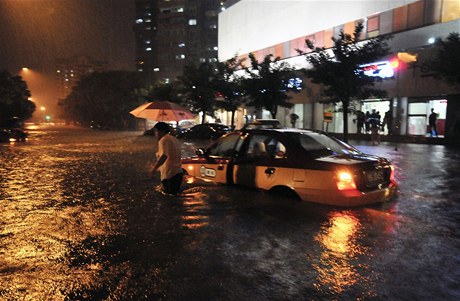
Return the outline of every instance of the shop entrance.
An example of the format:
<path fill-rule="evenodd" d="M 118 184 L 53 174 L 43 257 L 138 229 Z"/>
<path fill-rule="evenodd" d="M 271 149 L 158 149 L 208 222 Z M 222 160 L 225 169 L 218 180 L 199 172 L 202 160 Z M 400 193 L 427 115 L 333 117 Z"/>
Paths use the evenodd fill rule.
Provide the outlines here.
<path fill-rule="evenodd" d="M 432 100 L 420 102 L 410 102 L 408 108 L 408 135 L 414 135 L 431 136 L 431 133 L 429 133 L 429 117 L 432 107 L 437 115 L 436 127 L 438 136 L 444 137 L 445 133 L 445 123 L 447 108 L 447 99 L 441 99 L 437 100 Z"/>

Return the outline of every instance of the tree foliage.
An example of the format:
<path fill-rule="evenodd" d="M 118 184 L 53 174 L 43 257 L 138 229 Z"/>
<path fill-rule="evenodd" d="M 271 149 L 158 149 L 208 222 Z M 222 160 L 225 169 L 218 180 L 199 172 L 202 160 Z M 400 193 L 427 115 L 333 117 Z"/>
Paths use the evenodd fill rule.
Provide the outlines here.
<path fill-rule="evenodd" d="M 137 93 L 140 99 L 144 100 L 145 102 L 149 102 L 157 100 L 163 100 L 172 102 L 176 103 L 180 103 L 181 99 L 179 95 L 179 92 L 174 85 L 170 83 L 166 83 L 163 81 L 157 81 L 152 84 L 147 83 L 145 86 L 137 90 Z"/>
<path fill-rule="evenodd" d="M 243 60 L 236 57 L 234 57 L 226 61 L 217 63 L 216 73 L 214 76 L 213 86 L 216 91 L 218 97 L 216 103 L 217 107 L 224 109 L 231 112 L 231 127 L 234 128 L 235 111 L 245 102 L 244 93 L 242 85 L 242 78 L 236 75 L 236 71 L 243 69 Z"/>
<path fill-rule="evenodd" d="M 437 40 L 436 44 L 438 47 L 438 51 L 432 64 L 432 70 L 435 71 L 438 76 L 446 82 L 454 86 L 460 87 L 460 37 L 459 33 L 450 33 L 445 41 L 441 39 Z"/>
<path fill-rule="evenodd" d="M 344 140 L 348 141 L 348 114 L 351 113 L 350 108 L 357 102 L 359 102 L 371 96 L 376 97 L 384 97 L 385 91 L 374 88 L 374 82 L 379 79 L 376 77 L 369 77 L 358 71 L 359 65 L 373 62 L 389 54 L 389 48 L 387 42 L 390 36 L 382 36 L 364 41 L 360 41 L 360 37 L 364 28 L 361 22 L 355 28 L 354 33 L 351 35 L 341 31 L 338 38 L 332 38 L 334 45 L 331 49 L 319 48 L 314 46 L 313 42 L 307 39 L 305 44 L 313 53 L 304 53 L 308 62 L 312 65 L 312 68 L 305 71 L 307 77 L 311 78 L 313 83 L 321 84 L 325 87 L 324 92 L 326 97 L 322 102 L 336 105 L 337 104 L 342 104 L 344 136 Z"/>
<path fill-rule="evenodd" d="M 266 55 L 262 62 L 258 62 L 253 53 L 249 53 L 249 57 L 251 64 L 251 68 L 247 70 L 249 77 L 243 81 L 244 88 L 251 101 L 248 102 L 248 105 L 253 106 L 257 109 L 267 109 L 271 114 L 273 119 L 276 117 L 278 106 L 290 108 L 294 105 L 288 101 L 291 97 L 287 94 L 290 89 L 288 85 L 289 80 L 296 76 L 294 70 L 288 63 L 281 62 L 279 57 L 273 58 L 272 54 Z"/>
<path fill-rule="evenodd" d="M 109 72 L 93 73 L 83 77 L 73 89 L 71 93 L 64 101 L 64 110 L 67 118 L 85 126 L 89 126 L 95 124 L 103 128 L 124 129 L 133 124 L 134 117 L 128 113 L 143 102 L 137 95 L 136 92 L 143 84 L 139 73 L 120 71 L 111 71 Z"/>
<path fill-rule="evenodd" d="M 191 62 L 184 66 L 183 75 L 179 77 L 178 82 L 184 103 L 193 113 L 202 112 L 202 118 L 201 123 L 205 123 L 207 114 L 214 117 L 215 101 L 215 90 L 213 86 L 213 82 L 215 74 L 215 66 L 211 63 L 202 63 L 198 65 L 192 62 Z"/>
<path fill-rule="evenodd" d="M 13 123 L 25 121 L 27 119 L 31 117 L 36 108 L 35 104 L 29 99 L 31 95 L 26 83 L 20 76 L 13 76 L 9 73 L 5 71 L 0 71 L 0 127 L 8 127 L 15 126 Z"/>

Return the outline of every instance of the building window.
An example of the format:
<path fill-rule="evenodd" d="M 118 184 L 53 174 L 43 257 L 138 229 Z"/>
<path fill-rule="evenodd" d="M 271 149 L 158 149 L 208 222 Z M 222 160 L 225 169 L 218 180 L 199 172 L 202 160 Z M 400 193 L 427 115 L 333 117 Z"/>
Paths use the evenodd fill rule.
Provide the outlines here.
<path fill-rule="evenodd" d="M 188 25 L 193 26 L 197 25 L 197 20 L 195 19 L 189 19 L 188 21 Z"/>
<path fill-rule="evenodd" d="M 377 15 L 378 16 L 373 16 L 368 18 L 367 25 L 367 31 L 370 32 L 374 31 L 379 29 L 379 16 Z"/>
<path fill-rule="evenodd" d="M 143 23 L 143 19 L 136 19 L 135 23 L 138 24 L 139 24 Z"/>
<path fill-rule="evenodd" d="M 178 60 L 182 60 L 185 59 L 185 55 L 183 54 L 179 54 L 178 56 L 177 54 L 175 58 Z"/>
<path fill-rule="evenodd" d="M 185 43 L 180 43 L 179 42 L 178 47 L 181 48 L 185 47 Z"/>
<path fill-rule="evenodd" d="M 144 50 L 148 51 L 152 51 L 152 48 L 150 47 L 148 47 Z"/>

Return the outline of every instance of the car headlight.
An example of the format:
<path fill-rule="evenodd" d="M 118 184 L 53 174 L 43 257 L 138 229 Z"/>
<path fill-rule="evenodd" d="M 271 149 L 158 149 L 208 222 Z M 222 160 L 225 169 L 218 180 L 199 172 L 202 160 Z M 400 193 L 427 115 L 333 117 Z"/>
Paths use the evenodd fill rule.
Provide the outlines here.
<path fill-rule="evenodd" d="M 338 189 L 341 190 L 345 190 L 356 189 L 356 184 L 352 173 L 348 171 L 342 171 L 337 171 L 336 174 L 336 184 Z"/>

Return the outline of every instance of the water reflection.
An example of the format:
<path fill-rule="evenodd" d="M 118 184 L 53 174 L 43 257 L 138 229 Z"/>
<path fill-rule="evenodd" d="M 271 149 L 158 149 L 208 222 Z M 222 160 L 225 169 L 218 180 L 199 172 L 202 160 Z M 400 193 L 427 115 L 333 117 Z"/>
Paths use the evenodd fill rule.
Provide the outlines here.
<path fill-rule="evenodd" d="M 322 251 L 320 254 L 319 262 L 312 265 L 318 274 L 315 288 L 321 291 L 330 291 L 339 294 L 357 284 L 361 284 L 366 281 L 363 271 L 367 267 L 358 264 L 358 256 L 365 254 L 365 247 L 360 244 L 360 231 L 362 226 L 359 220 L 349 211 L 334 211 L 329 214 L 329 220 L 323 224 L 320 232 L 316 236 L 314 240 L 320 244 Z"/>

